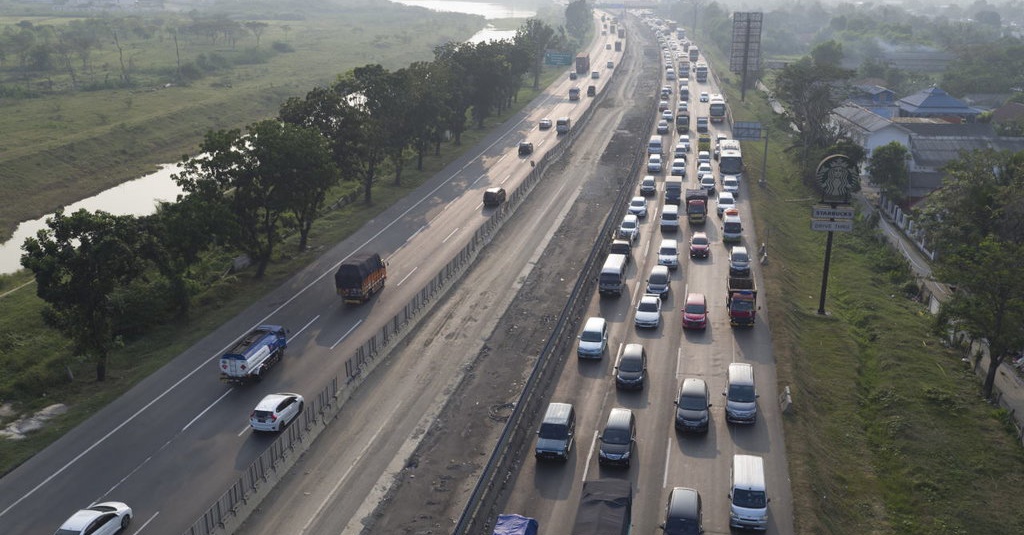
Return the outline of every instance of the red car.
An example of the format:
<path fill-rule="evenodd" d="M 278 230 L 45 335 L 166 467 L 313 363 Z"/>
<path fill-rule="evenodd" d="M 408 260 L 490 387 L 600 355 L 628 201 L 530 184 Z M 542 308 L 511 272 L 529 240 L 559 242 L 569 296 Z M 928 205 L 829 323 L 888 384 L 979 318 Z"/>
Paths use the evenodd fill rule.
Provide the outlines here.
<path fill-rule="evenodd" d="M 698 293 L 691 293 L 687 296 L 683 310 L 683 329 L 705 329 L 707 325 L 707 304 L 704 294 Z"/>
<path fill-rule="evenodd" d="M 695 232 L 691 238 L 690 243 L 690 258 L 708 258 L 710 250 L 710 242 L 706 233 L 704 232 Z"/>

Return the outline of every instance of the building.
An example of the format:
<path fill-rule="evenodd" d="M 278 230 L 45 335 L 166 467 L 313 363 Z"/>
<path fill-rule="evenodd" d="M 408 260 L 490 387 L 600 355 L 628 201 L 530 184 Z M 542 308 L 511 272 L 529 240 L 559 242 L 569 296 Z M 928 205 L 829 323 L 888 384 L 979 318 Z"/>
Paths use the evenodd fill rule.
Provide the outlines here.
<path fill-rule="evenodd" d="M 968 106 L 963 102 L 951 96 L 940 88 L 934 86 L 896 101 L 896 105 L 899 110 L 898 117 L 937 118 L 949 122 L 974 122 L 982 110 Z"/>

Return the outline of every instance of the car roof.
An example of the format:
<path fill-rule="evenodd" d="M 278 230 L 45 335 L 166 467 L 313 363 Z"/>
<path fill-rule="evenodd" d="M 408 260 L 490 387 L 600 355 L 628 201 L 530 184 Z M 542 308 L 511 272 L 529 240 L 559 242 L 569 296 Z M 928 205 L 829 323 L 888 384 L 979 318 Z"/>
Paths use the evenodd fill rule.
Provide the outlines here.
<path fill-rule="evenodd" d="M 695 292 L 693 292 L 688 294 L 686 301 L 686 304 L 692 304 L 705 303 L 706 301 L 704 294 Z"/>
<path fill-rule="evenodd" d="M 601 330 L 606 323 L 605 319 L 601 317 L 591 317 L 588 318 L 584 327 L 584 330 Z"/>
<path fill-rule="evenodd" d="M 675 487 L 671 493 L 667 513 L 669 517 L 674 518 L 697 519 L 698 509 L 698 492 L 694 489 L 683 487 Z"/>
<path fill-rule="evenodd" d="M 78 511 L 68 519 L 61 525 L 60 529 L 79 531 L 83 529 L 99 516 L 106 513 L 90 509 L 83 509 Z"/>
<path fill-rule="evenodd" d="M 275 393 L 273 394 L 269 394 L 262 399 L 256 407 L 256 410 L 272 410 L 276 408 L 278 404 L 286 398 L 289 397 L 297 396 L 297 394 L 287 393 Z"/>

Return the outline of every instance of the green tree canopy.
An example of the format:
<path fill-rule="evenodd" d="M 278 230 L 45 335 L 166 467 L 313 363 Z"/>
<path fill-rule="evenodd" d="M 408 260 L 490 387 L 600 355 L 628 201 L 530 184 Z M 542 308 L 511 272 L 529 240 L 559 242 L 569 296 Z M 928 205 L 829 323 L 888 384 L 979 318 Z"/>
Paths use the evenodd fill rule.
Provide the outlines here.
<path fill-rule="evenodd" d="M 878 186 L 885 197 L 896 200 L 906 199 L 909 182 L 909 176 L 907 160 L 908 152 L 907 148 L 898 142 L 894 141 L 886 145 L 874 149 L 867 170 L 873 183 Z"/>

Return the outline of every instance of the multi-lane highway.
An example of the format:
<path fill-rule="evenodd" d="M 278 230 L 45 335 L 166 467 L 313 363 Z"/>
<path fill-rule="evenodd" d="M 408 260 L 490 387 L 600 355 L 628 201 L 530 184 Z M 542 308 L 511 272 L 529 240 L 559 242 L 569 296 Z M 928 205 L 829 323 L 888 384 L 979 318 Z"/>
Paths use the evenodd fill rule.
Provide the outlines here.
<path fill-rule="evenodd" d="M 482 209 L 482 190 L 495 185 L 512 191 L 530 171 L 530 158 L 517 156 L 516 146 L 523 138 L 534 142 L 536 160 L 557 142 L 556 132 L 537 130 L 539 117 L 579 117 L 592 99 L 569 103 L 565 97 L 571 85 L 595 83 L 603 91 L 610 76 L 596 80 L 564 81 L 553 86 L 526 110 L 413 194 L 373 220 L 278 289 L 224 325 L 60 440 L 0 480 L 0 525 L 3 533 L 31 534 L 51 533 L 73 511 L 96 501 L 123 500 L 134 509 L 135 519 L 129 532 L 176 535 L 186 529 L 271 442 L 271 437 L 253 435 L 246 422 L 253 405 L 268 392 L 288 391 L 311 395 L 321 391 L 329 378 L 343 374 L 344 361 L 418 292 L 467 241 L 492 212 Z M 416 412 L 408 407 L 435 407 L 436 390 L 418 390 L 407 384 L 376 384 L 372 380 L 362 387 L 367 395 L 383 391 L 389 403 L 376 406 L 368 426 L 348 426 L 352 443 L 345 451 L 347 460 L 378 460 L 382 463 L 351 463 L 379 473 L 352 473 L 344 491 L 358 497 L 373 495 L 375 484 L 390 460 L 399 456 L 406 442 L 391 440 L 390 429 L 407 435 L 430 419 L 430 410 Z M 240 387 L 218 383 L 216 359 L 231 342 L 261 322 L 281 324 L 292 329 L 287 358 L 259 384 Z M 335 295 L 331 276 L 339 261 L 362 249 L 380 252 L 389 262 L 389 282 L 385 291 L 363 307 L 344 307 Z M 622 54 L 606 48 L 606 40 L 597 40 L 590 54 L 596 70 L 606 73 L 606 61 L 618 61 Z M 346 524 L 349 518 L 323 521 L 335 526 Z"/>

